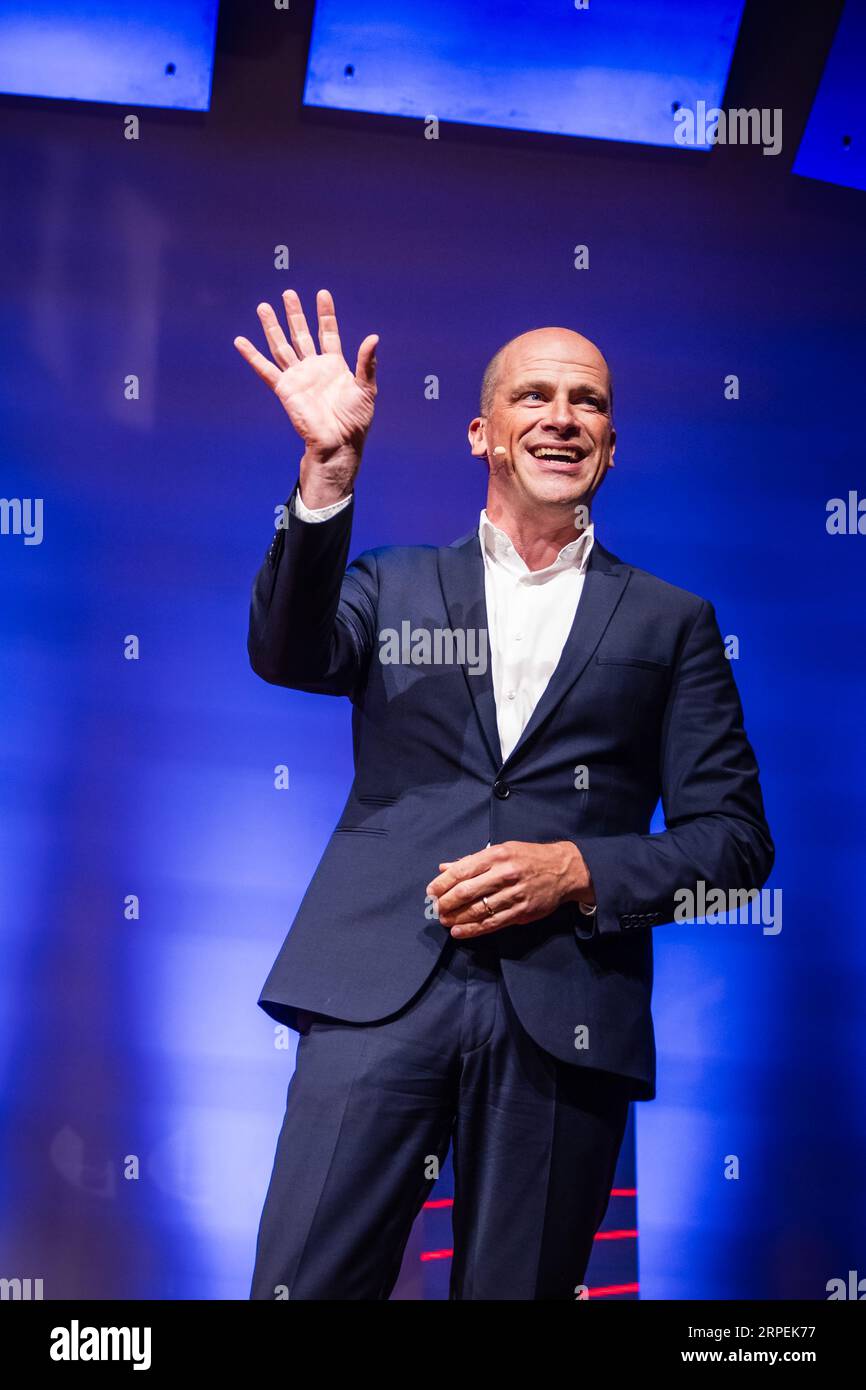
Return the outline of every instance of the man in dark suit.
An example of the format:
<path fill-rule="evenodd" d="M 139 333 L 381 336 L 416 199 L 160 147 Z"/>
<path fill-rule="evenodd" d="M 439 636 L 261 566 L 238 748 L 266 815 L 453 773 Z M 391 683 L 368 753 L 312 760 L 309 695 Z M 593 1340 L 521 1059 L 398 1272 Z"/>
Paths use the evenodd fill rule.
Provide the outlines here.
<path fill-rule="evenodd" d="M 738 696 L 711 603 L 620 561 L 596 540 L 589 510 L 615 451 L 610 373 L 598 348 L 570 329 L 548 328 L 522 334 L 499 351 L 485 372 L 480 412 L 468 427 L 472 453 L 488 462 L 488 497 L 477 528 L 450 546 L 382 548 L 365 552 L 348 565 L 354 489 L 374 406 L 376 336 L 363 340 L 353 373 L 343 358 L 332 297 L 320 291 L 318 353 L 295 292 L 284 295 L 291 344 L 269 305 L 258 306 L 272 361 L 240 337 L 237 349 L 276 393 L 305 444 L 298 482 L 254 584 L 248 643 L 252 668 L 269 683 L 351 699 L 355 776 L 346 804 L 259 999 L 270 1016 L 299 1030 L 297 1061 L 259 1232 L 252 1298 L 387 1299 L 411 1228 L 452 1140 L 455 1177 L 453 1299 L 573 1300 L 606 1208 L 630 1101 L 655 1095 L 655 1053 L 651 1013 L 652 927 L 673 920 L 678 891 L 760 889 L 772 869 L 773 849 Z M 648 831 L 660 796 L 667 829 Z"/>

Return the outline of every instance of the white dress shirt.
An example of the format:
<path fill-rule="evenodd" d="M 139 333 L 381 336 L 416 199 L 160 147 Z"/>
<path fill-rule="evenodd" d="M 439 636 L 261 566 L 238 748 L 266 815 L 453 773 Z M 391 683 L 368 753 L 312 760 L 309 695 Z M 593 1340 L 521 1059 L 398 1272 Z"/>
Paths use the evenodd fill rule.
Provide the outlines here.
<path fill-rule="evenodd" d="M 512 753 L 558 663 L 582 593 L 594 536 L 592 523 L 561 550 L 555 560 L 542 570 L 531 571 L 505 532 L 491 522 L 485 510 L 481 511 L 478 531 L 484 564 L 489 649 L 502 762 Z M 320 509 L 308 509 L 295 492 L 295 514 L 307 522 L 326 521 L 347 506 L 352 496 Z M 591 916 L 597 909 L 580 904 L 581 912 Z"/>
<path fill-rule="evenodd" d="M 480 516 L 479 533 L 484 561 L 488 635 L 499 734 L 503 763 L 513 751 L 557 665 L 571 627 L 583 587 L 594 536 L 592 523 L 562 549 L 551 564 L 540 570 L 530 570 L 505 532 L 493 525 L 484 509 Z"/>

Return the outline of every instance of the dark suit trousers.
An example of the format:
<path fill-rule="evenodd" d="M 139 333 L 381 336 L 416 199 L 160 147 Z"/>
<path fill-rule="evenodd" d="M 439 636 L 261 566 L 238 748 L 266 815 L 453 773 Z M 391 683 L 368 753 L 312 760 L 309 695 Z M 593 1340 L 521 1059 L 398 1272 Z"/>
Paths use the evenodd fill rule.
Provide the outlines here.
<path fill-rule="evenodd" d="M 394 1287 L 411 1227 L 435 1180 L 434 1158 L 443 1163 L 452 1139 L 455 1182 L 452 1300 L 573 1300 L 585 1273 L 595 1233 L 605 1213 L 628 1112 L 628 1088 L 624 1079 L 560 1062 L 533 1043 L 516 1018 L 501 980 L 496 935 L 469 942 L 447 942 L 441 961 L 423 988 L 397 1015 L 374 1023 L 350 1023 L 308 1014 L 302 1021 L 296 1063 L 259 1230 L 251 1299 L 385 1300 Z"/>

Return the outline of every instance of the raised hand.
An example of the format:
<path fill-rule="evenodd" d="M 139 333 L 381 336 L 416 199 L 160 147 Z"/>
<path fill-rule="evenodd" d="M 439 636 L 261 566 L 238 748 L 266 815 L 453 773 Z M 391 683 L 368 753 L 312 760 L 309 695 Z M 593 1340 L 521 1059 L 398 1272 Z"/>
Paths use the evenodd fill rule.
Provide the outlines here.
<path fill-rule="evenodd" d="M 373 415 L 376 394 L 375 357 L 378 335 L 368 335 L 359 346 L 354 374 L 343 356 L 332 294 L 325 289 L 317 293 L 318 336 L 321 352 L 317 352 L 297 292 L 288 290 L 282 295 L 291 338 L 290 344 L 270 303 L 259 304 L 257 311 L 273 360 L 266 357 L 244 336 L 234 338 L 235 348 L 277 395 L 305 446 L 301 467 L 301 491 L 304 502 L 313 508 L 341 499 L 351 491 Z"/>

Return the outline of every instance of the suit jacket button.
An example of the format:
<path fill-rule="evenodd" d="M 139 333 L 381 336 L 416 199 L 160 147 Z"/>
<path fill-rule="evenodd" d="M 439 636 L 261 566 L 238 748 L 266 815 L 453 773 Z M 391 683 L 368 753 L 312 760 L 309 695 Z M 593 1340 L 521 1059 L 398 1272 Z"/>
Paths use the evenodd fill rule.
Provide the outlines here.
<path fill-rule="evenodd" d="M 510 787 L 506 782 L 497 780 L 493 786 L 493 791 L 497 798 L 505 800 L 510 794 Z"/>

